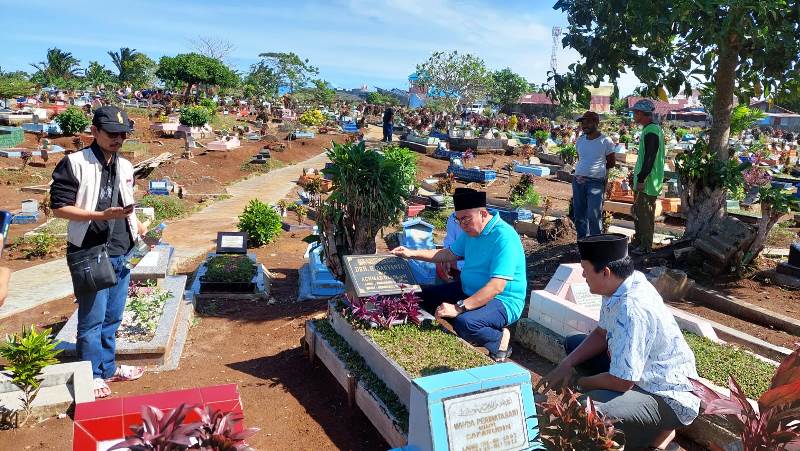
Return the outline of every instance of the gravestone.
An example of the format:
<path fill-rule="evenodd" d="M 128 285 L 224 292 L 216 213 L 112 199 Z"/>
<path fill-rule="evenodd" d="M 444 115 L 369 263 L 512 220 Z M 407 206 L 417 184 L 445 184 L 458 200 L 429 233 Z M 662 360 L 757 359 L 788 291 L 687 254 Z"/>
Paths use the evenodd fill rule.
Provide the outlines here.
<path fill-rule="evenodd" d="M 407 451 L 451 450 L 486 450 L 490 449 L 514 451 L 545 448 L 537 439 L 538 424 L 529 371 L 514 362 L 498 364 L 422 377 L 413 380 L 409 417 L 409 432 L 407 445 L 400 449 Z"/>
<path fill-rule="evenodd" d="M 602 296 L 590 292 L 590 289 L 587 283 L 577 282 L 579 283 L 571 283 L 568 289 L 566 299 L 584 307 L 594 310 L 599 310 L 602 303 Z"/>
<path fill-rule="evenodd" d="M 348 289 L 354 291 L 357 297 L 367 297 L 375 295 L 391 295 L 403 292 L 419 292 L 421 289 L 415 278 L 410 266 L 405 259 L 388 254 L 378 254 L 376 255 L 352 255 L 343 257 L 347 279 Z M 404 286 L 401 290 L 400 284 Z"/>
<path fill-rule="evenodd" d="M 217 239 L 216 254 L 247 254 L 247 243 L 248 235 L 244 232 L 218 232 Z"/>
<path fill-rule="evenodd" d="M 174 248 L 167 245 L 156 245 L 146 254 L 142 258 L 130 272 L 131 280 L 137 281 L 146 280 L 161 279 L 166 278 L 170 269 Z"/>
<path fill-rule="evenodd" d="M 150 180 L 148 186 L 148 193 L 152 195 L 169 195 L 169 186 L 168 181 L 164 180 Z"/>

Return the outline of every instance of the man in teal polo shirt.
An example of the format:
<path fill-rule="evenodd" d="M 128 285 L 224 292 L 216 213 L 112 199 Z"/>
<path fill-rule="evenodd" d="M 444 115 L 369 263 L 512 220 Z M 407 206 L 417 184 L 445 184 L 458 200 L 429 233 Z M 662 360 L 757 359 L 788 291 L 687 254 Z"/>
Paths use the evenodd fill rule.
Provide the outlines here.
<path fill-rule="evenodd" d="M 439 317 L 447 319 L 460 337 L 477 346 L 482 346 L 489 350 L 491 357 L 499 362 L 505 361 L 511 354 L 509 325 L 518 320 L 524 307 L 526 287 L 525 256 L 519 236 L 511 226 L 500 218 L 499 213 L 492 215 L 486 208 L 486 194 L 472 189 L 459 189 L 454 196 L 456 220 L 465 233 L 461 234 L 449 248 L 429 250 L 411 250 L 401 246 L 392 250 L 393 255 L 436 263 L 464 260 L 464 265 L 458 281 L 423 288 L 421 295 L 423 308 Z"/>

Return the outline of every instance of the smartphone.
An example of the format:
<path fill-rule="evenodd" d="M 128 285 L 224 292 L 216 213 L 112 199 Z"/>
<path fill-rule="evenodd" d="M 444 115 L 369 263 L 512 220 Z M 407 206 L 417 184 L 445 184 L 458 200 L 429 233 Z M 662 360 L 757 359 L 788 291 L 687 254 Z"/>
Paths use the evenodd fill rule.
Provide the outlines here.
<path fill-rule="evenodd" d="M 0 211 L 0 256 L 2 256 L 3 249 L 5 244 L 5 240 L 8 234 L 8 231 L 13 215 L 7 211 Z"/>
<path fill-rule="evenodd" d="M 128 205 L 122 208 L 124 209 L 124 210 L 129 212 L 134 210 L 135 207 L 137 207 L 137 204 L 135 203 Z"/>

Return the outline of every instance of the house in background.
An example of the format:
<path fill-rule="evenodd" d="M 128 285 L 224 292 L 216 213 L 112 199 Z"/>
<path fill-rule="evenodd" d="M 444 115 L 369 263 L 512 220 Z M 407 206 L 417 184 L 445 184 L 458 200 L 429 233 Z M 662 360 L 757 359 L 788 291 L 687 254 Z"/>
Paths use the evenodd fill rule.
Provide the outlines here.
<path fill-rule="evenodd" d="M 590 101 L 589 110 L 599 114 L 610 113 L 612 112 L 612 104 L 611 100 L 614 90 L 613 86 L 608 85 L 599 87 L 587 86 L 587 88 L 591 94 Z"/>
<path fill-rule="evenodd" d="M 547 117 L 554 118 L 555 107 L 559 103 L 550 99 L 545 93 L 537 92 L 522 95 L 516 104 L 512 108 L 513 113 L 521 113 L 527 116 Z"/>
<path fill-rule="evenodd" d="M 772 104 L 766 100 L 762 100 L 749 104 L 750 108 L 756 108 L 765 113 L 766 117 L 757 123 L 759 127 L 771 127 L 777 129 L 796 131 L 800 131 L 800 115 L 794 112 L 776 105 Z"/>

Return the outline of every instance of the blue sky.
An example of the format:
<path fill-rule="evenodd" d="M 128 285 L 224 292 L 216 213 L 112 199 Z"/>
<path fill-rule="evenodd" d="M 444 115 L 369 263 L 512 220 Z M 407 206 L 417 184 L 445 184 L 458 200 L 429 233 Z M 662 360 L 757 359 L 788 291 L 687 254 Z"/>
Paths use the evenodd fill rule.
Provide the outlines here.
<path fill-rule="evenodd" d="M 0 56 L 2 70 L 34 70 L 29 64 L 43 60 L 47 49 L 55 46 L 73 53 L 85 68 L 92 59 L 113 69 L 107 51 L 127 47 L 135 48 L 156 60 L 161 56 L 192 51 L 192 40 L 200 36 L 217 37 L 231 42 L 235 48 L 227 62 L 237 70 L 246 71 L 262 51 L 293 51 L 320 68 L 320 76 L 338 87 L 351 88 L 365 84 L 371 87 L 408 88 L 407 76 L 436 50 L 468 52 L 483 58 L 490 69 L 510 68 L 536 83 L 544 83 L 550 63 L 552 25 L 566 26 L 566 17 L 551 7 L 555 0 L 512 1 L 444 0 L 380 0 L 280 1 L 200 0 L 168 2 L 153 0 L 131 0 L 124 3 L 81 0 L 60 1 L 46 0 L 0 0 L 0 8 L 3 12 L 5 41 Z M 579 56 L 569 48 L 559 52 L 559 71 L 563 71 Z M 630 92 L 637 85 L 635 77 L 625 76 L 620 82 L 622 95 Z"/>

